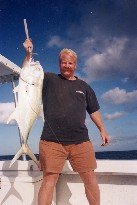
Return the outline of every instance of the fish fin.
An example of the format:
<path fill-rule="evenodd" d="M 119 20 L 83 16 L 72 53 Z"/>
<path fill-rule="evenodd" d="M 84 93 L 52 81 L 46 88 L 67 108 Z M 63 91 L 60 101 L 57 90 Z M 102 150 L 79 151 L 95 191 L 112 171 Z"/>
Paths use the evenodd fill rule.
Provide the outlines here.
<path fill-rule="evenodd" d="M 23 153 L 23 148 L 21 147 L 20 149 L 16 154 L 12 160 L 9 167 L 10 168 L 14 163 L 24 152 Z"/>
<path fill-rule="evenodd" d="M 17 122 L 17 118 L 16 111 L 14 111 L 9 117 L 7 121 L 7 123 L 8 125 L 11 120 L 16 120 Z"/>

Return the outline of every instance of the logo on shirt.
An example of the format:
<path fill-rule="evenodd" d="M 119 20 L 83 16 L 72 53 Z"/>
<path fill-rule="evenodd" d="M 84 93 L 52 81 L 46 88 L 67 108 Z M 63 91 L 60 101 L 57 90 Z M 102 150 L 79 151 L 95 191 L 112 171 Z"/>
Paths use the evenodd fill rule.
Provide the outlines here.
<path fill-rule="evenodd" d="M 84 94 L 84 92 L 80 91 L 75 91 L 78 93 Z"/>

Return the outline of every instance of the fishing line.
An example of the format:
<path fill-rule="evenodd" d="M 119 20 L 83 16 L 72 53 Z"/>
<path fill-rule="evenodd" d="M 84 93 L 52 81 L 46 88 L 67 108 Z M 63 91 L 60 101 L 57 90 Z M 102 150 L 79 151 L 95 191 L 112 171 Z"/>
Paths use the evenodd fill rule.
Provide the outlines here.
<path fill-rule="evenodd" d="M 45 120 L 47 123 L 54 136 L 58 142 L 61 146 L 63 150 L 64 152 L 65 150 L 58 138 L 55 133 L 48 121 L 44 115 Z M 27 23 L 26 19 L 24 19 L 24 24 L 26 36 L 27 39 L 29 39 L 29 34 L 28 30 Z M 31 108 L 37 116 L 38 114 L 35 110 L 35 108 L 34 110 L 30 103 L 29 101 L 29 103 Z M 22 80 L 27 83 L 29 84 L 31 83 L 26 82 L 25 80 L 21 78 L 21 80 Z M 31 48 L 29 47 L 28 49 L 31 54 Z M 34 85 L 34 84 L 30 84 L 32 85 Z"/>
<path fill-rule="evenodd" d="M 66 152 L 66 151 L 57 137 L 51 126 L 46 118 L 44 118 L 52 132 L 55 137 L 60 145 L 61 145 L 62 150 Z M 95 198 L 92 194 L 89 188 L 88 189 L 84 183 L 85 189 L 87 189 L 87 190 L 91 196 L 93 200 L 95 203 L 94 205 L 100 205 L 96 203 L 96 199 Z M 62 176 L 64 177 L 62 178 L 65 178 L 64 174 L 60 174 Z M 83 180 L 82 179 L 82 181 L 83 181 Z"/>
<path fill-rule="evenodd" d="M 56 135 L 54 131 L 48 121 L 44 115 L 44 118 L 46 122 L 53 134 L 56 139 L 61 146 L 62 150 L 66 152 L 66 151 L 63 146 L 62 144 Z M 24 23 L 25 31 L 27 39 L 29 39 L 29 37 L 27 25 L 26 19 L 24 19 Z M 90 191 L 89 188 L 85 187 L 91 196 L 95 203 L 95 205 L 98 205 L 96 202 L 95 198 Z M 31 108 L 36 115 L 38 115 L 38 114 L 35 110 L 31 105 L 30 101 L 29 99 L 29 103 Z M 20 77 L 21 80 L 30 85 L 36 86 L 34 85 L 36 84 L 31 84 L 27 82 L 23 79 Z M 28 49 L 31 54 L 31 47 L 28 48 Z M 29 92 L 28 94 L 28 95 L 30 99 Z M 63 177 L 65 176 L 63 175 L 62 175 Z M 37 54 L 36 52 L 35 54 Z"/>
<path fill-rule="evenodd" d="M 52 127 L 45 116 L 44 115 L 44 119 L 49 127 L 54 136 L 61 147 L 61 150 L 62 148 L 63 152 L 67 152 L 66 151 L 63 146 L 61 142 L 60 141 L 52 128 Z M 99 205 L 96 203 L 96 200 L 94 196 L 92 194 L 89 188 L 88 189 L 84 183 L 85 189 L 87 189 L 87 190 L 89 194 L 89 196 L 90 194 L 95 204 L 95 205 Z M 28 94 L 29 104 L 33 112 L 37 115 L 38 115 L 38 114 L 32 106 L 30 102 L 30 96 L 28 92 L 27 91 Z M 64 178 L 65 178 L 64 174 L 58 174 L 60 175 Z M 35 84 L 31 84 L 29 83 L 27 84 L 35 86 Z M 26 83 L 28 82 L 24 81 L 21 77 L 21 81 L 22 80 Z"/>
<path fill-rule="evenodd" d="M 51 126 L 46 118 L 44 117 L 45 120 L 50 129 L 58 142 L 61 146 L 64 152 L 65 151 L 66 153 L 66 151 L 63 146 L 61 142 L 59 140 Z"/>
<path fill-rule="evenodd" d="M 64 151 L 62 152 L 66 152 L 66 151 L 61 142 L 60 141 L 52 128 L 52 127 L 45 116 L 44 115 L 44 120 L 45 120 L 50 129 L 53 134 L 53 135 L 56 139 L 58 143 L 61 147 L 61 149 Z M 88 189 L 84 183 L 85 188 L 89 194 L 92 198 L 94 202 L 94 205 L 100 205 L 96 203 L 96 199 L 95 198 L 91 192 L 89 188 Z M 29 102 L 31 108 L 35 113 L 37 115 L 39 114 L 34 110 L 32 106 L 31 105 L 30 100 L 29 98 Z M 59 175 L 63 177 L 64 178 L 65 178 L 64 174 L 60 173 Z M 35 86 L 35 84 L 28 84 L 31 85 Z M 28 95 L 30 99 L 30 97 L 29 92 Z M 69 160 L 69 156 L 67 159 Z"/>
<path fill-rule="evenodd" d="M 61 147 L 61 149 L 64 151 L 62 152 L 66 152 L 66 151 L 61 142 L 60 141 L 52 128 L 52 127 L 45 116 L 44 115 L 44 120 L 45 120 L 50 129 L 53 134 L 53 135 L 56 139 L 58 143 Z M 96 200 L 92 193 L 91 192 L 89 188 L 88 189 L 84 183 L 84 185 L 86 190 L 87 190 L 89 194 L 92 198 L 95 204 L 93 205 L 98 205 L 96 202 Z M 35 110 L 32 106 L 30 102 L 30 96 L 28 91 L 27 90 L 29 102 L 30 107 L 35 114 L 38 115 L 39 113 L 35 111 Z M 20 78 L 23 82 L 29 84 L 27 85 L 35 86 L 35 84 L 31 84 L 26 81 L 22 78 L 20 76 Z M 62 173 L 58 174 L 64 177 L 62 178 L 65 178 L 64 174 L 60 174 Z M 40 106 L 41 108 L 41 105 Z"/>
<path fill-rule="evenodd" d="M 51 131 L 51 130 L 57 141 L 58 141 L 58 143 L 60 144 L 63 151 L 67 152 L 66 151 L 56 135 L 50 124 L 49 124 L 48 120 L 45 117 L 44 118 Z M 100 205 L 96 203 L 96 200 L 92 193 L 91 193 L 90 189 L 86 187 L 86 185 L 84 184 L 85 188 L 89 192 L 90 196 L 91 196 L 95 204 L 94 205 Z M 65 178 L 65 176 L 63 174 L 59 174 L 64 177 L 63 178 Z M 80 175 L 79 175 L 80 176 Z M 83 181 L 83 180 L 82 180 Z M 83 183 L 84 183 L 84 182 Z M 99 187 L 99 186 L 98 187 Z"/>
<path fill-rule="evenodd" d="M 26 81 L 20 76 L 20 79 L 24 82 L 30 85 L 34 85 L 34 83 L 32 83 L 32 84 Z"/>
<path fill-rule="evenodd" d="M 48 121 L 44 115 L 44 118 L 51 131 L 58 142 L 61 146 L 63 150 L 64 152 L 65 150 L 58 138 L 55 133 Z M 35 114 L 38 115 L 39 113 L 40 112 L 36 112 L 34 108 L 32 106 L 30 102 L 30 96 L 28 91 L 26 89 L 27 95 L 28 93 L 28 98 L 30 107 Z M 31 84 L 23 79 L 23 78 L 20 77 L 21 80 L 29 85 L 31 85 L 35 86 L 35 84 Z M 42 105 L 40 105 L 39 110 L 41 106 Z"/>
<path fill-rule="evenodd" d="M 47 122 L 48 125 L 54 136 L 58 142 L 61 146 L 64 152 L 65 150 L 62 145 L 55 133 L 52 128 L 47 119 L 44 117 L 46 122 Z M 29 34 L 28 30 L 27 23 L 26 19 L 24 19 L 24 24 L 26 36 L 27 39 L 29 39 Z M 34 110 L 30 103 L 29 101 L 29 103 L 31 108 L 35 113 L 37 116 L 38 114 L 35 110 L 35 108 Z M 29 84 L 31 84 L 25 81 L 24 80 L 24 79 L 21 78 L 21 80 L 22 80 L 25 82 Z M 29 52 L 31 52 L 31 48 L 30 47 L 28 48 Z M 33 85 L 32 83 L 31 85 Z"/>

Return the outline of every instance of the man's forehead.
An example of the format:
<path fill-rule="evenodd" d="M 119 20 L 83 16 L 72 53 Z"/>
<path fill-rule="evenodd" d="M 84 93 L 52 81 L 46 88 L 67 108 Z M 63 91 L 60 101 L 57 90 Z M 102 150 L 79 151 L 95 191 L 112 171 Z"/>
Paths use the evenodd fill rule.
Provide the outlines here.
<path fill-rule="evenodd" d="M 71 55 L 67 54 L 64 54 L 61 56 L 61 60 L 66 61 L 70 60 L 71 61 L 75 61 L 75 57 Z"/>

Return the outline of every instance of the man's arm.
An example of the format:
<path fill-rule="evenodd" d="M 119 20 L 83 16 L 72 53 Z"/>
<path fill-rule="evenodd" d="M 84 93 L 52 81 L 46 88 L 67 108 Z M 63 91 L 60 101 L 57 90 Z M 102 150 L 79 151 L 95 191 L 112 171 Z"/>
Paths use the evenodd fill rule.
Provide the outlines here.
<path fill-rule="evenodd" d="M 109 141 L 109 137 L 106 131 L 105 127 L 103 123 L 102 118 L 99 111 L 97 111 L 91 114 L 90 115 L 91 120 L 93 121 L 98 128 L 100 132 L 100 134 L 102 138 L 103 144 L 100 146 L 104 146 L 108 145 Z"/>
<path fill-rule="evenodd" d="M 32 40 L 30 39 L 26 39 L 24 43 L 23 44 L 24 47 L 26 51 L 26 56 L 23 63 L 22 67 L 25 67 L 26 63 L 29 61 L 32 56 L 33 47 Z"/>

